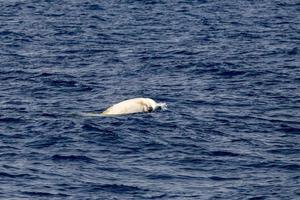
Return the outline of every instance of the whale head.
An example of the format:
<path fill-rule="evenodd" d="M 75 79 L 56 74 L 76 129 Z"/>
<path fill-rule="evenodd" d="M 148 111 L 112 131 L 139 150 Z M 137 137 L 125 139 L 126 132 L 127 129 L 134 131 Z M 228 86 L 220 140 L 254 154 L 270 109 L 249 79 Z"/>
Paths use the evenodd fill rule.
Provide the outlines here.
<path fill-rule="evenodd" d="M 157 105 L 155 101 L 149 98 L 143 98 L 144 109 L 142 110 L 145 112 L 150 112 L 154 111 L 157 107 Z"/>
<path fill-rule="evenodd" d="M 146 109 L 144 109 L 144 112 L 151 112 L 157 109 L 161 109 L 165 110 L 166 108 L 166 104 L 164 103 L 158 103 L 156 102 L 152 99 L 148 98 L 144 98 L 144 102 L 146 105 Z"/>

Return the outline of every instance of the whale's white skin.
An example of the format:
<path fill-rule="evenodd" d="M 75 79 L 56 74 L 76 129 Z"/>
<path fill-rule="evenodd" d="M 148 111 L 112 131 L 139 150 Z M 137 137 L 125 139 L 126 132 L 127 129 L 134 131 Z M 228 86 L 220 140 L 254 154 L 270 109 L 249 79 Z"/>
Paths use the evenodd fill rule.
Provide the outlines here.
<path fill-rule="evenodd" d="M 103 116 L 108 116 L 119 115 L 136 113 L 145 112 L 151 112 L 160 107 L 162 107 L 166 105 L 164 104 L 156 103 L 155 101 L 149 98 L 135 98 L 133 99 L 129 99 L 113 105 L 105 110 L 105 111 L 100 114 Z"/>

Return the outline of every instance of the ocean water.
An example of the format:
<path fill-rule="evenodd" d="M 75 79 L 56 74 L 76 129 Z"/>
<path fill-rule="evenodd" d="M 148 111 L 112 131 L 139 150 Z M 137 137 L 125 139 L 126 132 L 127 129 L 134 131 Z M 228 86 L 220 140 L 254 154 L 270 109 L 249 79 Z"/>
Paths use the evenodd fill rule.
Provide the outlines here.
<path fill-rule="evenodd" d="M 187 200 L 194 199 L 287 199 L 300 199 L 300 13 L 300 4 L 298 0 L 148 0 L 139 1 L 129 0 L 0 0 L 0 199 L 102 199 L 106 200 L 155 199 Z M 100 112 L 114 103 L 136 97 L 148 97 L 168 104 L 168 110 L 114 117 L 89 117 L 78 114 L 86 112 Z"/>

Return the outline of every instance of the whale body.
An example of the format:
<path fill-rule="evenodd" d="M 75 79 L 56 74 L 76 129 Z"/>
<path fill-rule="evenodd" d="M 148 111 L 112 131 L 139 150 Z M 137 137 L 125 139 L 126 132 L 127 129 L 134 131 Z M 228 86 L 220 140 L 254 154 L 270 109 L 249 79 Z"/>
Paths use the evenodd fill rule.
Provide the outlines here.
<path fill-rule="evenodd" d="M 153 99 L 147 98 L 133 98 L 135 99 L 131 99 L 123 101 L 119 103 L 115 104 L 111 106 L 101 113 L 102 116 L 107 116 L 120 115 L 129 114 L 138 113 L 145 112 L 143 113 L 151 112 L 157 109 L 158 108 L 162 108 L 166 107 L 166 104 L 164 103 L 156 103 Z"/>

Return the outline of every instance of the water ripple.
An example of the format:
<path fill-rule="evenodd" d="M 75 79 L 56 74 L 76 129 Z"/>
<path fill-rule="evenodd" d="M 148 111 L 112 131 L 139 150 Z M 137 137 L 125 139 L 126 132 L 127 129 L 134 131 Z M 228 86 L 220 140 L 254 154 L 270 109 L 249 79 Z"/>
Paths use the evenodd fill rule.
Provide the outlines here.
<path fill-rule="evenodd" d="M 299 22 L 299 3 L 293 0 L 271 1 L 216 1 L 158 0 L 148 1 L 116 0 L 106 1 L 10 0 L 0 2 L 0 151 L 0 199 L 181 199 L 299 199 L 299 149 L 300 117 Z M 168 110 L 115 117 L 86 116 L 80 113 L 99 113 L 114 103 L 136 97 L 148 97 L 168 104 Z"/>

